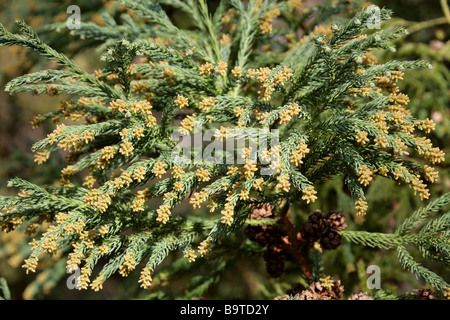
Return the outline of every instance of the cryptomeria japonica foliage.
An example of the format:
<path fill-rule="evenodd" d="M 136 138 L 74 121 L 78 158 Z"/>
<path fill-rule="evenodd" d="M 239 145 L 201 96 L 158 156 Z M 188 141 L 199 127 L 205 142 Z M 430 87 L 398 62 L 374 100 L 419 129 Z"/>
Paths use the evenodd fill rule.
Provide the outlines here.
<path fill-rule="evenodd" d="M 212 13 L 204 0 L 125 1 L 121 3 L 138 14 L 136 18 L 123 14 L 120 26 L 113 17 L 105 15 L 102 27 L 90 21 L 72 33 L 97 41 L 102 52 L 99 69 L 90 74 L 71 59 L 42 42 L 34 31 L 22 21 L 16 21 L 22 33 L 14 35 L 0 25 L 0 44 L 25 46 L 56 62 L 58 67 L 21 76 L 7 83 L 6 90 L 12 94 L 24 91 L 34 94 L 63 95 L 58 110 L 33 118 L 33 127 L 49 120 L 57 122 L 56 129 L 34 145 L 35 163 L 42 165 L 57 152 L 64 154 L 67 164 L 53 185 L 39 186 L 19 178 L 11 179 L 9 186 L 20 190 L 19 195 L 0 197 L 1 227 L 5 231 L 23 228 L 32 235 L 31 252 L 23 265 L 27 273 L 46 268 L 38 263 L 47 255 L 55 255 L 70 269 L 79 268 L 78 289 L 101 290 L 104 282 L 116 272 L 125 277 L 135 272 L 140 275 L 136 285 L 157 292 L 161 281 L 198 263 L 210 266 L 207 274 L 193 280 L 186 298 L 199 297 L 224 274 L 229 261 L 238 258 L 239 254 L 264 257 L 269 275 L 277 277 L 283 273 L 285 259 L 293 262 L 308 289 L 289 296 L 302 299 L 339 299 L 342 295 L 342 286 L 315 267 L 317 257 L 338 247 L 342 241 L 382 249 L 396 249 L 401 264 L 423 279 L 439 293 L 445 293 L 449 286 L 444 279 L 416 262 L 407 249 L 413 244 L 428 259 L 438 260 L 447 266 L 449 250 L 449 213 L 429 219 L 429 212 L 438 211 L 450 202 L 449 194 L 434 200 L 413 214 L 392 234 L 348 230 L 341 208 L 329 213 L 313 212 L 298 226 L 291 218 L 291 208 L 327 200 L 316 191 L 316 186 L 333 177 L 340 177 L 354 205 L 355 218 L 365 216 L 370 205 L 365 198 L 365 189 L 378 176 L 409 185 L 421 200 L 431 199 L 427 184 L 438 182 L 438 173 L 433 166 L 444 161 L 444 154 L 425 137 L 436 126 L 431 119 L 415 119 L 407 107 L 409 99 L 397 86 L 409 68 L 430 68 L 425 61 L 392 61 L 378 65 L 374 50 L 395 50 L 392 42 L 406 33 L 401 27 L 390 30 L 375 28 L 376 24 L 390 18 L 391 11 L 374 7 L 359 8 L 351 1 L 334 1 L 311 7 L 304 6 L 301 1 L 223 0 Z M 184 29 L 173 23 L 167 12 L 172 7 L 183 13 L 193 26 Z M 338 18 L 338 13 L 353 11 L 353 19 Z M 182 144 L 195 140 L 198 135 L 204 140 L 194 146 Z M 231 245 L 228 241 L 239 235 L 247 235 Z M 172 264 L 163 263 L 170 255 Z"/>

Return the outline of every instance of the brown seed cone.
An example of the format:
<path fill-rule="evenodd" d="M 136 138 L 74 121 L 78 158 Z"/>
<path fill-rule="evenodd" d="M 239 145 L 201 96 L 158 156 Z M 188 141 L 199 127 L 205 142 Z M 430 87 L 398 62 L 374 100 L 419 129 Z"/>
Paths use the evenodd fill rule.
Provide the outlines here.
<path fill-rule="evenodd" d="M 284 267 L 285 259 L 283 254 L 282 251 L 276 248 L 270 247 L 264 253 L 264 259 L 266 263 L 266 269 L 269 275 L 274 278 L 280 277 L 284 271 Z"/>
<path fill-rule="evenodd" d="M 285 234 L 280 230 L 271 226 L 247 226 L 244 230 L 244 232 L 249 239 L 256 242 L 261 246 L 279 246 L 282 242 L 282 238 Z"/>
<path fill-rule="evenodd" d="M 262 226 L 246 226 L 243 231 L 249 240 L 254 241 L 263 246 L 265 245 L 266 241 L 260 241 L 263 240 L 261 237 L 263 233 Z"/>
<path fill-rule="evenodd" d="M 251 219 L 260 220 L 260 219 L 273 217 L 273 213 L 272 208 L 269 204 L 264 204 L 259 207 L 254 209 L 251 214 L 250 217 Z"/>
<path fill-rule="evenodd" d="M 304 223 L 301 232 L 302 238 L 307 241 L 311 243 L 317 241 L 321 236 L 324 230 L 327 226 L 327 218 L 325 214 L 318 210 L 311 212 L 308 218 Z"/>
<path fill-rule="evenodd" d="M 341 281 L 335 278 L 332 278 L 334 282 L 332 290 L 333 294 L 335 299 L 337 299 L 341 298 L 344 291 L 344 287 L 345 286 L 341 285 Z"/>
<path fill-rule="evenodd" d="M 435 292 L 430 289 L 419 289 L 417 295 L 419 300 L 434 300 L 435 298 Z"/>
<path fill-rule="evenodd" d="M 352 294 L 352 296 L 347 299 L 349 300 L 373 300 L 373 298 L 368 295 L 368 294 L 364 292 L 365 293 L 359 292 L 361 293 L 356 293 Z"/>
<path fill-rule="evenodd" d="M 341 284 L 341 281 L 334 278 L 332 278 L 333 284 L 331 288 L 326 288 L 319 282 L 312 283 L 309 288 L 296 295 L 299 299 L 304 300 L 336 300 L 341 298 L 344 290 L 344 288 Z"/>
<path fill-rule="evenodd" d="M 346 224 L 345 221 L 345 216 L 344 216 L 342 211 L 330 211 L 328 215 L 328 221 L 329 227 L 337 231 L 341 231 L 348 226 Z"/>
<path fill-rule="evenodd" d="M 331 250 L 335 249 L 340 245 L 342 236 L 335 230 L 333 229 L 326 229 L 323 233 L 320 240 L 321 247 L 326 250 Z"/>

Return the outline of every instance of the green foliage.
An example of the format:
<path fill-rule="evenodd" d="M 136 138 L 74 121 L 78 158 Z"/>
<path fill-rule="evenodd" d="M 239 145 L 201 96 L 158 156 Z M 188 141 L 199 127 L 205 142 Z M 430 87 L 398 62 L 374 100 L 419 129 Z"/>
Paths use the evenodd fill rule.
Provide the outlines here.
<path fill-rule="evenodd" d="M 448 229 L 450 218 L 449 212 L 437 217 L 429 219 L 429 215 L 433 212 L 445 207 L 450 203 L 450 194 L 445 194 L 444 196 L 432 201 L 426 206 L 416 211 L 399 226 L 395 233 L 391 234 L 366 232 L 364 231 L 342 231 L 343 237 L 351 242 L 374 248 L 385 249 L 397 249 L 398 257 L 403 267 L 409 270 L 418 276 L 422 278 L 433 287 L 441 291 L 445 288 L 449 286 L 447 282 L 436 274 L 416 262 L 406 248 L 406 246 L 413 246 L 419 249 L 424 258 L 440 261 L 448 266 L 449 262 L 449 251 L 450 247 Z"/>
<path fill-rule="evenodd" d="M 347 1 L 327 2 L 304 12 L 295 7 L 295 1 L 222 1 L 214 12 L 210 12 L 206 1 L 145 1 L 123 0 L 123 5 L 136 12 L 140 18 L 124 13 L 119 21 L 105 12 L 103 26 L 88 21 L 72 34 L 99 42 L 102 68 L 93 73 L 87 72 L 72 59 L 48 45 L 23 21 L 16 21 L 20 34 L 10 32 L 0 25 L 0 45 L 26 47 L 57 63 L 58 67 L 17 77 L 5 86 L 11 94 L 26 91 L 36 94 L 65 95 L 58 110 L 36 117 L 33 124 L 69 118 L 76 123 L 59 124 L 54 131 L 33 145 L 36 162 L 43 163 L 58 152 L 65 151 L 67 164 L 53 185 L 40 186 L 20 178 L 11 179 L 8 186 L 21 191 L 18 196 L 0 196 L 1 226 L 5 231 L 39 225 L 24 267 L 29 272 L 35 272 L 43 255 L 60 255 L 60 259 L 47 274 L 63 276 L 61 264 L 81 269 L 79 288 L 100 290 L 106 280 L 116 273 L 126 277 L 139 267 L 141 272 L 138 282 L 147 290 L 155 277 L 157 284 L 183 271 L 192 272 L 195 265 L 213 266 L 207 273 L 191 276 L 185 298 L 200 297 L 219 281 L 239 258 L 261 256 L 263 250 L 241 237 L 244 226 L 273 226 L 286 232 L 291 245 L 289 257 L 297 274 L 307 284 L 322 281 L 323 263 L 319 248 L 314 248 L 312 261 L 307 260 L 310 245 L 296 236 L 298 226 L 291 224 L 288 208 L 306 208 L 309 203 L 326 200 L 313 188 L 328 179 L 340 179 L 348 190 L 357 216 L 365 216 L 367 209 L 366 188 L 376 174 L 409 185 L 422 200 L 431 197 L 426 182 L 437 182 L 437 172 L 423 162 L 433 165 L 444 161 L 444 154 L 422 135 L 434 129 L 434 122 L 418 119 L 407 110 L 408 97 L 400 93 L 397 84 L 406 69 L 431 68 L 430 63 L 421 60 L 374 63 L 371 50 L 394 50 L 392 42 L 407 34 L 404 28 L 372 30 L 370 26 L 373 11 L 362 9 L 351 19 L 337 19 L 328 27 L 320 24 L 332 22 L 334 14 L 353 8 Z M 344 230 L 339 234 L 351 242 L 381 249 L 397 248 L 400 264 L 422 278 L 435 289 L 442 292 L 449 286 L 444 279 L 416 262 L 406 249 L 407 245 L 416 245 L 424 257 L 448 264 L 448 214 L 434 218 L 417 230 L 414 226 L 450 201 L 447 194 L 414 213 L 392 234 Z M 232 154 L 243 158 L 242 162 L 226 163 L 215 161 L 180 162 L 174 133 L 202 134 L 214 129 L 215 142 L 226 143 L 236 138 L 249 142 L 264 131 L 269 139 L 279 132 L 279 145 L 265 146 L 258 140 L 253 151 L 248 145 L 233 147 Z M 182 11 L 195 22 L 191 29 L 176 26 L 167 12 L 168 6 Z M 269 203 L 277 218 L 250 219 L 251 213 Z M 251 158 L 254 151 L 261 159 L 270 154 L 272 174 L 263 174 L 262 166 Z M 163 298 L 171 295 L 157 285 L 149 297 Z M 312 17 L 305 36 L 298 39 L 294 33 Z M 380 8 L 380 20 L 388 20 L 392 12 Z M 175 259 L 172 267 L 164 264 L 168 259 Z M 203 203 L 208 203 L 211 213 L 206 212 Z M 187 201 L 196 211 L 185 207 Z M 271 23 L 275 17 L 283 23 Z M 352 255 L 347 246 L 346 257 Z M 201 154 L 208 148 L 202 145 Z"/>
<path fill-rule="evenodd" d="M 9 289 L 7 284 L 6 279 L 2 278 L 0 278 L 0 289 L 2 293 L 3 297 L 1 296 L 0 295 L 0 300 L 9 300 L 11 298 Z"/>

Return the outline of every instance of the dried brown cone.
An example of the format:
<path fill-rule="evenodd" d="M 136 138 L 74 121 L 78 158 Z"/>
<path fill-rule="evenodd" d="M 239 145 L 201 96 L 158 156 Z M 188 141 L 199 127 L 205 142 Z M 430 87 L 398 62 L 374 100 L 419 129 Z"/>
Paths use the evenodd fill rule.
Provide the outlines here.
<path fill-rule="evenodd" d="M 351 295 L 352 296 L 347 299 L 349 300 L 373 300 L 372 296 L 371 298 L 367 293 L 359 292 L 361 293 L 355 293 Z"/>
<path fill-rule="evenodd" d="M 342 211 L 330 211 L 328 215 L 328 223 L 329 227 L 337 231 L 341 231 L 347 227 L 346 223 L 345 222 L 345 216 L 344 216 Z"/>
<path fill-rule="evenodd" d="M 306 241 L 312 243 L 318 240 L 321 236 L 324 230 L 327 226 L 327 218 L 325 214 L 318 210 L 311 212 L 308 218 L 304 223 L 301 232 L 302 238 Z"/>
<path fill-rule="evenodd" d="M 264 253 L 264 259 L 266 263 L 266 269 L 269 275 L 274 278 L 280 277 L 284 271 L 285 258 L 283 254 L 282 250 L 273 247 L 269 247 Z"/>
<path fill-rule="evenodd" d="M 264 236 L 264 231 L 262 226 L 246 226 L 243 231 L 249 240 L 257 242 L 260 246 L 265 246 L 267 242 Z"/>
<path fill-rule="evenodd" d="M 331 278 L 332 282 L 331 286 L 325 286 L 321 281 L 312 283 L 308 289 L 304 290 L 296 296 L 301 300 L 336 300 L 341 298 L 344 290 L 344 288 L 341 284 L 341 281 L 335 278 Z"/>
<path fill-rule="evenodd" d="M 255 208 L 252 212 L 250 216 L 250 219 L 253 219 L 258 220 L 266 218 L 270 218 L 274 216 L 272 208 L 269 204 L 264 204 L 259 207 Z"/>
<path fill-rule="evenodd" d="M 271 226 L 247 226 L 244 230 L 244 232 L 249 239 L 256 242 L 261 246 L 280 246 L 282 242 L 282 237 L 286 235 L 279 229 Z"/>
<path fill-rule="evenodd" d="M 342 237 L 336 230 L 329 228 L 324 231 L 321 237 L 320 242 L 321 247 L 326 250 L 331 250 L 335 249 L 340 245 Z"/>
<path fill-rule="evenodd" d="M 256 242 L 262 246 L 273 245 L 277 245 L 281 243 L 281 238 L 285 235 L 280 230 L 271 226 L 247 226 L 244 230 L 244 232 L 249 239 Z M 250 217 L 250 219 L 254 220 L 258 220 L 266 218 L 270 218 L 274 216 L 272 208 L 269 204 L 264 204 L 252 210 Z"/>
<path fill-rule="evenodd" d="M 435 298 L 435 292 L 430 289 L 420 289 L 419 291 L 418 289 L 417 295 L 419 300 L 434 300 Z"/>

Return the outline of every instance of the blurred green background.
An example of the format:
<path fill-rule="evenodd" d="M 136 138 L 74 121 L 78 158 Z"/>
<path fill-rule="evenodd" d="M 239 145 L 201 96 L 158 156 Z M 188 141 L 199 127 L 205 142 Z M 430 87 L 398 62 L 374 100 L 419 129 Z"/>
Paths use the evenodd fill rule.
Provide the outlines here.
<path fill-rule="evenodd" d="M 392 59 L 405 60 L 424 59 L 432 63 L 433 70 L 408 70 L 400 84 L 401 91 L 408 94 L 411 101 L 408 107 L 417 118 L 432 118 L 437 123 L 436 130 L 429 136 L 434 145 L 442 149 L 446 154 L 450 154 L 450 110 L 449 106 L 450 84 L 450 25 L 444 16 L 440 0 L 408 0 L 380 1 L 371 2 L 394 10 L 393 18 L 382 27 L 406 26 L 411 33 L 396 43 L 397 51 L 388 53 L 375 52 L 380 63 Z M 10 178 L 18 176 L 38 184 L 49 184 L 58 179 L 60 170 L 63 166 L 63 156 L 53 157 L 43 166 L 35 165 L 30 149 L 33 143 L 42 138 L 54 128 L 51 122 L 33 130 L 30 123 L 34 115 L 45 113 L 58 107 L 59 98 L 44 96 L 33 96 L 27 93 L 12 95 L 0 90 L 0 195 L 10 194 L 5 185 Z M 95 41 L 79 39 L 71 35 L 68 30 L 49 30 L 48 25 L 55 22 L 63 22 L 67 18 L 66 9 L 71 3 L 80 6 L 83 20 L 102 24 L 101 13 L 106 11 L 117 18 L 126 9 L 113 1 L 89 0 L 82 1 L 24 0 L 5 0 L 0 3 L 0 22 L 10 30 L 15 30 L 14 20 L 23 19 L 34 28 L 46 43 L 71 57 L 90 72 L 98 68 L 99 54 Z M 131 276 L 127 279 L 113 278 L 105 283 L 105 289 L 101 292 L 69 290 L 66 286 L 65 264 L 60 265 L 61 274 L 41 275 L 26 275 L 21 266 L 28 253 L 27 237 L 19 231 L 8 233 L 0 232 L 0 276 L 7 279 L 13 299 L 125 299 L 146 297 L 146 293 L 136 287 L 137 279 Z M 400 185 L 379 177 L 370 187 L 367 195 L 369 208 L 365 221 L 351 220 L 352 202 L 344 191 L 340 180 L 328 181 L 318 188 L 319 200 L 308 209 L 320 209 L 324 211 L 342 209 L 348 218 L 349 228 L 380 232 L 392 232 L 399 223 L 423 204 L 408 186 Z M 348 293 L 365 290 L 366 266 L 376 264 L 382 269 L 382 288 L 387 291 L 404 292 L 423 287 L 423 283 L 402 269 L 395 256 L 389 252 L 348 246 L 345 242 L 339 249 L 325 254 L 324 269 L 326 273 L 341 279 Z M 208 294 L 213 298 L 258 298 L 265 299 L 284 294 L 296 278 L 288 275 L 279 279 L 269 279 L 266 274 L 263 261 L 243 257 L 226 272 L 220 286 L 214 286 Z M 15 47 L 0 47 L 0 85 L 3 89 L 7 82 L 17 76 L 52 66 L 49 62 L 23 48 Z M 438 167 L 441 182 L 431 187 L 432 199 L 450 190 L 449 155 Z M 448 269 L 435 265 L 430 265 L 418 255 L 417 259 L 427 267 L 450 280 Z M 178 21 L 179 12 L 169 12 Z M 172 285 L 174 293 L 179 290 L 175 281 Z M 304 0 L 305 5 L 320 2 Z M 219 1 L 210 1 L 213 8 Z"/>

